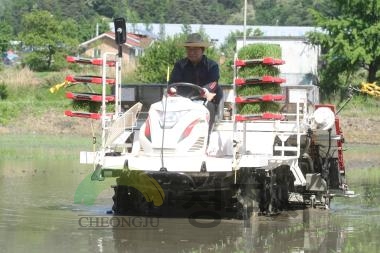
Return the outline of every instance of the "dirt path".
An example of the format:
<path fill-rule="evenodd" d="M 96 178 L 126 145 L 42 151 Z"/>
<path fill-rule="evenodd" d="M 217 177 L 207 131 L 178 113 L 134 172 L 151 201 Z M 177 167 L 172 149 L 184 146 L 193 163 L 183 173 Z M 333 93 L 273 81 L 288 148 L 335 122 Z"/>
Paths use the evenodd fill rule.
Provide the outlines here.
<path fill-rule="evenodd" d="M 26 113 L 20 118 L 13 121 L 5 127 L 0 127 L 0 133 L 29 133 L 36 134 L 59 135 L 71 135 L 92 136 L 92 127 L 94 127 L 94 131 L 97 135 L 101 131 L 100 121 L 96 120 L 81 118 L 68 117 L 64 115 L 64 112 L 51 109 L 47 112 L 42 115 L 35 116 L 31 114 Z"/>

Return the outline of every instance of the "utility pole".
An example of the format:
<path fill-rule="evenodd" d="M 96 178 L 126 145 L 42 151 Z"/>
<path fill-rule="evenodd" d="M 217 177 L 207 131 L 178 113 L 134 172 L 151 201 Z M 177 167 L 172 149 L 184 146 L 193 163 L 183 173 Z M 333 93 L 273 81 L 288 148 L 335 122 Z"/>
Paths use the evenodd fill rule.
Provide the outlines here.
<path fill-rule="evenodd" d="M 243 36 L 243 46 L 247 45 L 246 44 L 246 27 L 247 23 L 246 25 L 247 21 L 247 0 L 244 0 L 244 21 Z"/>

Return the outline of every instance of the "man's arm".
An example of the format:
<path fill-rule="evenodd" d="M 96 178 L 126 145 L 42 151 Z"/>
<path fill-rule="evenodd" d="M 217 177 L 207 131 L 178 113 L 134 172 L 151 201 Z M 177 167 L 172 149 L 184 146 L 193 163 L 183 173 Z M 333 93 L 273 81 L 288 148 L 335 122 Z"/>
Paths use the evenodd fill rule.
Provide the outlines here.
<path fill-rule="evenodd" d="M 219 71 L 219 65 L 214 62 L 213 62 L 209 69 L 208 78 L 207 77 L 207 82 L 203 87 L 207 89 L 209 91 L 214 93 L 217 91 L 218 87 L 218 81 L 220 76 Z"/>

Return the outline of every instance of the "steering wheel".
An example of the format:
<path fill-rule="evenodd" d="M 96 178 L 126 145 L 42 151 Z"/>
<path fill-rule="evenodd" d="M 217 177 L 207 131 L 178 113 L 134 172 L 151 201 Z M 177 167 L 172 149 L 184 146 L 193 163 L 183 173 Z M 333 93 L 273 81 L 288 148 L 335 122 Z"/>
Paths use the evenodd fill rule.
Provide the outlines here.
<path fill-rule="evenodd" d="M 177 94 L 183 97 L 189 98 L 191 100 L 205 100 L 205 98 L 203 96 L 204 92 L 203 88 L 197 85 L 191 83 L 183 82 L 176 82 L 178 83 L 173 83 L 168 85 L 168 90 L 170 90 L 170 88 L 175 88 Z"/>

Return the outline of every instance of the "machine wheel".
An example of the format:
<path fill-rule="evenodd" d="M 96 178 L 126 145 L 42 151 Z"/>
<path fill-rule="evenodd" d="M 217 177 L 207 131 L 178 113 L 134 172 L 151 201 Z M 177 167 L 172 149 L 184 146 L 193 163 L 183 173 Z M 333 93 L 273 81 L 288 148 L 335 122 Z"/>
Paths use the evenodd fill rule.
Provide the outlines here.
<path fill-rule="evenodd" d="M 126 212 L 127 211 L 127 207 L 124 201 L 123 201 L 125 193 L 123 192 L 126 190 L 121 187 L 116 185 L 111 187 L 114 189 L 114 194 L 112 198 L 114 203 L 113 202 L 112 210 L 114 213 L 115 214 L 122 214 Z"/>
<path fill-rule="evenodd" d="M 268 215 L 275 215 L 288 208 L 289 204 L 289 188 L 293 183 L 289 166 L 280 166 L 273 170 L 267 172 L 264 178 L 262 179 L 263 183 L 263 188 L 259 205 L 261 213 Z"/>
<path fill-rule="evenodd" d="M 263 189 L 262 177 L 261 173 L 257 172 L 255 168 L 240 168 L 239 181 L 239 185 L 236 194 L 238 202 L 237 205 L 237 210 L 236 214 L 237 218 L 242 219 L 249 219 L 255 211 L 259 211 L 260 207 L 259 207 L 261 202 Z"/>
<path fill-rule="evenodd" d="M 312 208 L 316 208 L 316 198 L 313 194 L 310 198 L 310 205 Z"/>
<path fill-rule="evenodd" d="M 205 161 L 202 161 L 201 167 L 200 171 L 203 173 L 207 172 L 207 168 L 206 163 Z"/>
<path fill-rule="evenodd" d="M 129 167 L 128 160 L 127 158 L 124 162 L 123 167 L 124 169 L 128 169 Z"/>
<path fill-rule="evenodd" d="M 327 196 L 326 195 L 325 201 L 325 205 L 326 209 L 330 209 L 330 207 L 331 197 Z"/>
<path fill-rule="evenodd" d="M 147 202 L 144 197 L 139 191 L 132 187 L 121 185 L 113 186 L 114 190 L 114 195 L 112 198 L 114 203 L 112 207 L 113 214 L 122 215 L 150 215 L 152 207 L 152 203 Z"/>
<path fill-rule="evenodd" d="M 112 209 L 114 214 L 121 215 L 126 215 L 124 214 L 133 215 L 148 215 L 152 212 L 153 208 L 152 202 L 147 202 L 144 196 L 140 191 L 135 188 L 128 185 L 124 182 L 128 179 L 129 174 L 123 172 L 120 177 L 116 179 L 116 184 L 117 185 L 113 186 L 114 190 L 114 195 L 112 198 L 114 203 Z"/>
<path fill-rule="evenodd" d="M 255 209 L 254 206 L 255 206 L 259 205 L 253 200 L 249 197 L 245 196 L 245 194 L 241 192 L 245 192 L 248 188 L 246 188 L 240 187 L 237 191 L 236 196 L 237 194 L 237 201 L 234 207 L 235 212 L 234 216 L 236 219 L 245 220 L 249 220 L 252 215 Z"/>
<path fill-rule="evenodd" d="M 342 181 L 339 169 L 338 160 L 337 158 L 331 158 L 329 162 L 329 173 L 328 184 L 330 189 L 340 189 L 340 185 L 342 184 Z"/>

